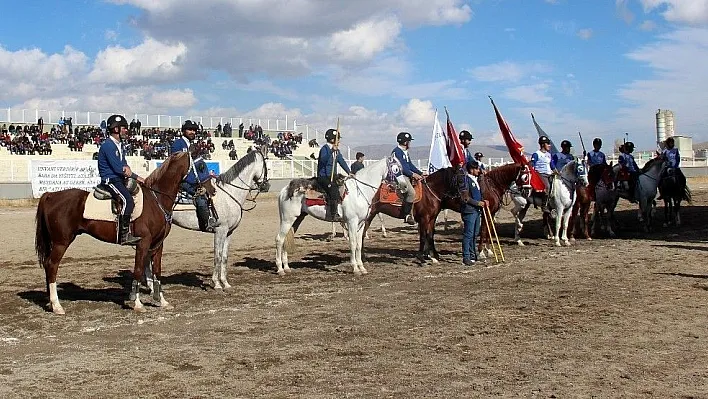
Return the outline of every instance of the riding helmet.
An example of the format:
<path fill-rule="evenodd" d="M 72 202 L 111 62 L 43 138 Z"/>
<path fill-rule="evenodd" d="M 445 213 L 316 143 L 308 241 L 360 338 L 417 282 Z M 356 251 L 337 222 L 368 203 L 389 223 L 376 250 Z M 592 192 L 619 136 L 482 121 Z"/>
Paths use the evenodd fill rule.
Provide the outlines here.
<path fill-rule="evenodd" d="M 107 123 L 108 129 L 111 130 L 115 127 L 118 127 L 123 126 L 127 128 L 129 127 L 129 125 L 127 121 L 124 116 L 118 115 L 113 115 L 108 118 Z"/>
<path fill-rule="evenodd" d="M 602 145 L 602 140 L 599 138 L 594 138 L 593 141 L 593 145 L 597 144 Z"/>
<path fill-rule="evenodd" d="M 546 135 L 539 137 L 538 144 L 541 145 L 546 144 L 550 144 L 550 140 Z"/>
<path fill-rule="evenodd" d="M 325 134 L 325 140 L 329 142 L 330 141 L 336 139 L 337 131 L 336 129 L 328 129 Z"/>
<path fill-rule="evenodd" d="M 665 142 L 668 143 L 670 143 L 668 142 L 674 143 L 675 141 L 673 137 L 669 137 L 667 138 L 666 138 Z"/>
<path fill-rule="evenodd" d="M 462 130 L 459 134 L 459 139 L 462 140 L 473 140 L 473 138 L 470 132 L 466 130 Z"/>
<path fill-rule="evenodd" d="M 628 151 L 630 151 L 630 152 L 634 150 L 634 146 L 633 142 L 628 141 L 624 144 L 624 148 Z"/>
<path fill-rule="evenodd" d="M 567 140 L 563 140 L 561 143 L 561 148 L 572 148 L 572 146 L 571 142 Z"/>
<path fill-rule="evenodd" d="M 400 132 L 397 136 L 397 141 L 399 144 L 403 144 L 410 141 L 414 140 L 409 132 Z"/>
<path fill-rule="evenodd" d="M 483 153 L 479 152 L 477 152 L 474 154 L 474 158 L 476 159 L 480 159 L 484 157 Z"/>
<path fill-rule="evenodd" d="M 182 126 L 181 129 L 182 132 L 184 132 L 188 130 L 192 130 L 196 132 L 199 129 L 197 123 L 194 122 L 190 120 L 186 120 Z"/>

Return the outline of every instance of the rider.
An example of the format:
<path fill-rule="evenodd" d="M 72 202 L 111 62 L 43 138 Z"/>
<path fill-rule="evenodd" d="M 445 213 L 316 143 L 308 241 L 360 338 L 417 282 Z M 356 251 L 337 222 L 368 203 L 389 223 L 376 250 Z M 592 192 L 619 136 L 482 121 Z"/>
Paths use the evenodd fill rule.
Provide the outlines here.
<path fill-rule="evenodd" d="M 634 144 L 628 140 L 623 146 L 623 150 L 624 152 L 620 154 L 618 161 L 620 165 L 626 169 L 630 176 L 629 182 L 629 196 L 632 202 L 635 202 L 635 189 L 638 176 L 639 172 L 639 169 L 633 156 L 632 153 L 634 149 Z"/>
<path fill-rule="evenodd" d="M 480 173 L 482 175 L 486 173 L 486 166 L 482 161 L 483 157 L 484 157 L 483 153 L 479 152 L 476 152 L 474 155 L 474 159 L 476 160 L 479 165 Z"/>
<path fill-rule="evenodd" d="M 667 177 L 672 169 L 677 180 L 677 183 L 685 185 L 686 183 L 686 179 L 683 173 L 680 168 L 680 154 L 678 148 L 675 148 L 675 141 L 673 137 L 668 137 L 665 141 L 666 147 L 660 155 L 667 161 L 667 165 L 665 169 L 662 174 L 662 178 Z M 663 193 L 660 193 L 659 200 L 663 199 Z"/>
<path fill-rule="evenodd" d="M 564 166 L 574 160 L 574 156 L 570 153 L 572 146 L 571 142 L 567 140 L 563 140 L 561 143 L 561 152 L 553 154 L 551 162 L 552 168 L 555 172 L 560 173 Z"/>
<path fill-rule="evenodd" d="M 587 157 L 588 167 L 595 165 L 606 163 L 606 157 L 604 153 L 600 151 L 602 144 L 602 140 L 599 138 L 594 138 L 593 143 L 593 150 L 587 153 Z"/>
<path fill-rule="evenodd" d="M 197 188 L 198 184 L 209 179 L 210 175 L 208 168 L 204 160 L 200 156 L 193 154 L 193 164 L 181 186 L 181 190 L 194 197 L 194 201 L 196 208 L 198 221 L 200 230 L 207 232 L 213 232 L 217 220 L 209 214 L 208 198 L 203 194 L 197 194 Z M 195 138 L 199 126 L 194 122 L 190 120 L 186 120 L 181 128 L 182 136 L 175 140 L 171 148 L 171 153 L 184 152 L 189 152 Z"/>
<path fill-rule="evenodd" d="M 552 157 L 550 152 L 551 144 L 550 139 L 544 135 L 539 138 L 538 142 L 540 149 L 532 154 L 530 164 L 538 172 L 544 182 L 545 188 L 546 200 L 542 206 L 542 212 L 548 212 L 548 200 L 550 196 L 551 182 L 551 176 L 553 172 L 552 163 Z"/>
<path fill-rule="evenodd" d="M 122 115 L 113 115 L 107 119 L 107 129 L 109 136 L 100 147 L 98 155 L 98 169 L 102 185 L 108 188 L 114 200 L 118 201 L 123 205 L 120 214 L 118 221 L 120 245 L 135 245 L 142 239 L 132 235 L 129 230 L 131 217 L 135 204 L 132 196 L 126 187 L 125 179 L 132 178 L 142 183 L 144 180 L 136 174 L 132 172 L 126 161 L 125 149 L 120 138 L 125 138 L 128 132 L 128 123 Z"/>
<path fill-rule="evenodd" d="M 349 176 L 353 176 L 340 151 L 335 146 L 337 138 L 337 130 L 333 129 L 328 129 L 325 134 L 326 143 L 320 148 L 318 159 L 318 170 L 317 179 L 319 186 L 326 190 L 328 209 L 326 216 L 327 221 L 335 221 L 340 217 L 338 213 L 338 207 L 340 199 L 339 188 L 335 180 L 337 175 L 337 163 Z M 336 158 L 336 163 L 332 161 Z"/>
<path fill-rule="evenodd" d="M 472 155 L 471 150 L 469 147 L 473 139 L 473 138 L 470 132 L 466 130 L 462 130 L 459 134 L 460 143 L 461 143 L 464 149 L 465 164 L 469 163 L 470 161 L 474 159 Z"/>
<path fill-rule="evenodd" d="M 410 160 L 408 150 L 413 139 L 410 133 L 406 132 L 400 132 L 397 136 L 398 147 L 393 148 L 392 155 L 396 157 L 402 166 L 402 174 L 409 178 L 404 180 L 403 191 L 407 194 L 402 207 L 402 215 L 406 223 L 413 225 L 415 222 L 411 214 L 413 208 L 413 204 L 415 200 L 415 191 L 411 181 L 418 181 L 422 180 L 424 173 L 419 170 Z"/>

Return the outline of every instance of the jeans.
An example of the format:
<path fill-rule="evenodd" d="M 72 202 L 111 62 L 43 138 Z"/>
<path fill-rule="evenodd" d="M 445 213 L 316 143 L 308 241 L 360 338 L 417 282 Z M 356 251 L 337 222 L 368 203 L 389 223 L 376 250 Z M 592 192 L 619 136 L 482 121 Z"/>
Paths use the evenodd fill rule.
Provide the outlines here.
<path fill-rule="evenodd" d="M 463 229 L 462 249 L 463 255 L 463 260 L 477 260 L 476 240 L 480 233 L 481 223 L 480 211 L 475 211 L 471 213 L 462 213 Z"/>
<path fill-rule="evenodd" d="M 112 178 L 104 180 L 104 185 L 110 189 L 111 194 L 114 199 L 120 202 L 123 206 L 121 210 L 121 216 L 129 216 L 132 214 L 134 207 L 134 202 L 133 198 L 127 189 L 124 182 L 122 178 Z"/>

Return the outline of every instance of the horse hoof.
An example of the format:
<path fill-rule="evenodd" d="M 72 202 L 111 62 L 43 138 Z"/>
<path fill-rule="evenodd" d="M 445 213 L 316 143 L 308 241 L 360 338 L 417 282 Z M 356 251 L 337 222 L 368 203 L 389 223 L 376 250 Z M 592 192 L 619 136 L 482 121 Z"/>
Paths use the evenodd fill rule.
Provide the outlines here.
<path fill-rule="evenodd" d="M 284 270 L 278 270 L 277 273 L 278 275 L 283 276 L 286 274 Z"/>
<path fill-rule="evenodd" d="M 174 306 L 173 305 L 169 303 L 165 303 L 160 305 L 160 309 L 167 310 L 173 310 L 174 308 Z"/>
<path fill-rule="evenodd" d="M 145 307 L 143 306 L 139 306 L 141 307 L 135 307 L 133 308 L 134 312 L 139 313 L 145 313 L 146 311 Z"/>
<path fill-rule="evenodd" d="M 431 257 L 430 260 L 431 260 L 433 264 L 435 264 L 439 263 L 439 260 L 437 258 Z"/>
<path fill-rule="evenodd" d="M 283 269 L 285 272 L 286 273 L 292 273 L 292 269 L 288 267 L 287 267 Z"/>
<path fill-rule="evenodd" d="M 52 310 L 53 313 L 59 315 L 65 315 L 65 311 L 64 310 L 61 306 L 56 306 L 58 307 L 53 307 Z"/>
<path fill-rule="evenodd" d="M 575 243 L 576 239 L 575 238 L 571 238 L 570 241 L 570 242 Z"/>
<path fill-rule="evenodd" d="M 585 238 L 589 241 L 592 241 L 593 240 L 592 237 L 589 236 Z"/>
<path fill-rule="evenodd" d="M 560 247 L 561 247 L 561 243 L 558 241 L 556 241 L 555 244 L 555 246 Z"/>
<path fill-rule="evenodd" d="M 569 246 L 572 244 L 568 241 L 563 241 L 563 245 L 565 246 Z"/>
<path fill-rule="evenodd" d="M 362 274 L 362 272 L 357 268 L 353 270 L 353 273 L 358 276 L 361 276 Z"/>
<path fill-rule="evenodd" d="M 520 240 L 518 240 L 517 243 L 517 245 L 522 247 L 526 245 Z"/>
<path fill-rule="evenodd" d="M 361 267 L 359 268 L 362 275 L 364 275 L 368 274 L 368 272 L 363 266 L 359 266 Z"/>

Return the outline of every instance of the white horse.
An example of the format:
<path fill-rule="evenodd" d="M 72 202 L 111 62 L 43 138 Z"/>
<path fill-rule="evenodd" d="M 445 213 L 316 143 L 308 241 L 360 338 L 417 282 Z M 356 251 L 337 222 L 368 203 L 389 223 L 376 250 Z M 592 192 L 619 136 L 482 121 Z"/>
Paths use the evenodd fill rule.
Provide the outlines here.
<path fill-rule="evenodd" d="M 382 235 L 385 239 L 387 237 L 387 233 L 384 222 L 383 216 L 382 212 L 377 214 L 379 220 L 381 223 L 381 229 Z M 343 235 L 343 240 L 348 240 L 349 236 L 346 224 L 343 222 L 339 222 L 340 226 L 342 227 Z M 330 237 L 326 240 L 330 241 L 335 238 L 337 234 L 336 227 L 336 223 L 332 222 L 332 231 Z M 365 235 L 365 239 L 369 239 L 368 230 Z"/>
<path fill-rule="evenodd" d="M 245 205 L 245 201 L 252 201 L 255 207 L 255 198 L 261 190 L 266 192 L 269 187 L 264 149 L 259 149 L 250 152 L 239 160 L 230 168 L 219 176 L 211 180 L 216 192 L 213 198 L 214 207 L 218 216 L 218 221 L 214 229 L 214 268 L 212 278 L 214 289 L 219 290 L 232 288 L 227 279 L 228 248 L 231 235 L 239 225 L 242 219 L 244 210 L 248 211 L 254 208 Z M 193 205 L 183 206 L 177 205 L 173 213 L 173 222 L 180 227 L 191 230 L 200 231 L 195 209 Z M 153 286 L 149 283 L 152 276 L 151 267 L 146 267 L 146 277 L 149 287 Z M 250 193 L 256 191 L 255 197 L 248 199 Z"/>
<path fill-rule="evenodd" d="M 565 247 L 570 245 L 567 233 L 569 227 L 568 224 L 576 198 L 576 192 L 577 184 L 581 184 L 584 188 L 588 186 L 587 168 L 584 160 L 575 159 L 564 166 L 558 174 L 554 175 L 554 179 L 551 192 L 549 207 L 556 210 L 554 235 L 553 238 L 556 246 L 561 246 L 561 238 Z"/>
<path fill-rule="evenodd" d="M 366 274 L 361 255 L 361 251 L 363 243 L 363 225 L 369 213 L 370 205 L 375 194 L 383 180 L 391 180 L 401 169 L 401 165 L 395 157 L 387 157 L 357 172 L 356 176 L 345 181 L 347 193 L 339 206 L 339 213 L 349 232 L 350 260 L 355 274 Z M 320 220 L 326 220 L 326 209 L 324 205 L 307 206 L 306 202 L 305 193 L 312 183 L 312 179 L 295 179 L 282 189 L 279 195 L 280 230 L 276 237 L 276 260 L 277 272 L 281 275 L 291 271 L 288 264 L 288 254 L 294 247 L 294 234 L 302 221 L 308 214 Z M 400 180 L 406 177 L 399 176 L 395 178 L 400 188 Z"/>
<path fill-rule="evenodd" d="M 619 196 L 616 201 L 621 197 L 630 201 L 638 199 L 639 207 L 638 217 L 640 222 L 644 222 L 644 231 L 648 233 L 651 229 L 652 219 L 654 214 L 656 203 L 655 199 L 662 171 L 667 161 L 662 157 L 658 157 L 650 160 L 644 165 L 641 172 L 638 176 L 635 191 L 635 198 L 630 198 L 628 190 L 624 189 L 618 191 Z M 613 173 L 616 177 L 622 167 L 618 164 L 613 167 Z"/>

